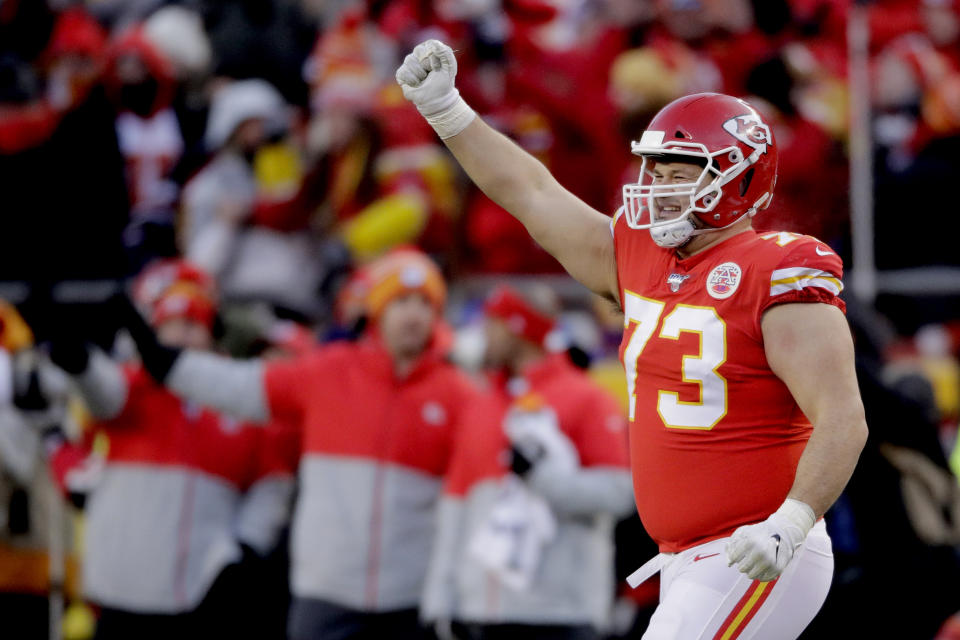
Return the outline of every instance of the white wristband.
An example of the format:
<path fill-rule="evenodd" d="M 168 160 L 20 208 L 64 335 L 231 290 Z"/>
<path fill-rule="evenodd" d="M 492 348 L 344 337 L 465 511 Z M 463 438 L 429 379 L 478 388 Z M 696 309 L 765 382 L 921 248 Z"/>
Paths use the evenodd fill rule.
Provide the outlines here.
<path fill-rule="evenodd" d="M 784 502 L 778 509 L 776 513 L 785 517 L 792 523 L 801 528 L 804 538 L 816 522 L 816 517 L 812 508 L 804 502 L 797 500 L 788 498 Z"/>
<path fill-rule="evenodd" d="M 448 139 L 462 132 L 476 117 L 474 110 L 458 95 L 453 104 L 448 108 L 439 113 L 424 116 L 427 121 L 434 129 L 441 139 Z"/>

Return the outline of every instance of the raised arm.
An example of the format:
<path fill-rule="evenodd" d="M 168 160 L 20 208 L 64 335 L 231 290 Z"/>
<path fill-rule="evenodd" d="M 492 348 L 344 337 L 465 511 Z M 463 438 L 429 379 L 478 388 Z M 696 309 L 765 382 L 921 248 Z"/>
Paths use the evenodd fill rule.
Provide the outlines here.
<path fill-rule="evenodd" d="M 262 360 L 237 360 L 216 354 L 190 349 L 179 349 L 160 344 L 153 330 L 144 320 L 127 297 L 120 295 L 113 298 L 113 307 L 136 344 L 144 367 L 154 380 L 165 386 L 183 399 L 221 411 L 240 419 L 263 424 L 271 418 L 265 387 L 265 370 Z"/>
<path fill-rule="evenodd" d="M 406 96 L 434 128 L 469 176 L 484 193 L 520 221 L 536 242 L 557 259 L 572 276 L 593 292 L 612 299 L 617 299 L 617 277 L 610 218 L 587 205 L 557 182 L 543 164 L 506 137 L 485 124 L 462 99 L 454 85 L 457 65 L 453 50 L 437 40 L 428 40 L 415 48 L 397 71 L 397 80 Z"/>
<path fill-rule="evenodd" d="M 238 360 L 212 353 L 187 349 L 180 353 L 163 383 L 179 397 L 226 413 L 240 419 L 263 424 L 271 418 L 265 392 L 264 365 L 260 359 Z"/>

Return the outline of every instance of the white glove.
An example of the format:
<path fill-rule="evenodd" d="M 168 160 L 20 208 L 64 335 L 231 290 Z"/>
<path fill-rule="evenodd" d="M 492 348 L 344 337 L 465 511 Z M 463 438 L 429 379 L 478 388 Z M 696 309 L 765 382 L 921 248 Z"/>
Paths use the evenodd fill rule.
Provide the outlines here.
<path fill-rule="evenodd" d="M 405 97 L 412 102 L 442 139 L 450 138 L 460 133 L 477 116 L 460 96 L 454 84 L 457 68 L 457 62 L 452 49 L 447 45 L 437 40 L 431 39 L 416 46 L 412 53 L 408 54 L 396 73 L 396 79 L 402 90 Z"/>
<path fill-rule="evenodd" d="M 574 472 L 579 466 L 579 457 L 576 448 L 560 428 L 556 413 L 550 408 L 545 406 L 537 408 L 513 407 L 507 413 L 504 420 L 504 427 L 506 434 L 512 445 L 521 451 L 536 467 L 544 465 L 566 473 Z"/>
<path fill-rule="evenodd" d="M 742 526 L 735 531 L 726 546 L 726 553 L 729 566 L 737 564 L 740 571 L 752 579 L 762 581 L 770 581 L 778 577 L 793 557 L 796 551 L 800 547 L 816 520 L 815 514 L 810 506 L 795 499 L 786 499 L 779 509 L 764 521 L 753 525 Z"/>

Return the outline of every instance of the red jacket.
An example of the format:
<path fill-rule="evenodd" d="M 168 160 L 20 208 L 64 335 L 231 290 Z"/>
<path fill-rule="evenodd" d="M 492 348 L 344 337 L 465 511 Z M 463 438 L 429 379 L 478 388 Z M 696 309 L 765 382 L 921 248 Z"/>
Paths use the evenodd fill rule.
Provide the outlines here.
<path fill-rule="evenodd" d="M 294 433 L 275 424 L 258 429 L 182 401 L 153 381 L 140 366 L 126 369 L 126 403 L 117 417 L 99 423 L 110 439 L 103 475 L 88 501 L 84 577 L 86 593 L 98 604 L 140 613 L 183 613 L 197 606 L 223 567 L 240 559 L 239 541 L 245 542 L 266 553 L 287 518 L 297 451 Z"/>
<path fill-rule="evenodd" d="M 433 537 L 435 506 L 449 461 L 456 424 L 474 389 L 465 376 L 443 358 L 443 351 L 438 345 L 425 354 L 405 378 L 396 378 L 389 354 L 376 338 L 368 338 L 358 343 L 334 343 L 296 360 L 268 364 L 265 373 L 265 392 L 271 416 L 303 425 L 303 455 L 300 468 L 300 487 L 291 536 L 292 590 L 296 596 L 322 598 L 350 608 L 381 611 L 413 607 L 418 604 Z"/>
<path fill-rule="evenodd" d="M 524 372 L 523 378 L 530 391 L 543 397 L 545 403 L 557 413 L 563 433 L 575 444 L 582 467 L 607 466 L 627 469 L 629 465 L 626 435 L 626 418 L 615 399 L 597 386 L 583 373 L 574 367 L 565 354 L 554 354 L 533 365 Z M 506 380 L 497 380 L 494 393 L 474 403 L 467 415 L 464 433 L 460 442 L 469 444 L 459 449 L 444 492 L 458 496 L 465 496 L 474 485 L 489 479 L 498 479 L 509 473 L 508 457 L 502 454 L 511 448 L 502 426 L 505 413 L 515 399 L 508 390 Z"/>
<path fill-rule="evenodd" d="M 512 381 L 499 380 L 491 392 L 475 399 L 466 411 L 445 489 L 439 519 L 440 526 L 423 603 L 423 615 L 475 621 L 487 624 L 602 624 L 607 617 L 613 592 L 612 522 L 633 509 L 628 459 L 626 418 L 618 402 L 572 365 L 565 354 L 553 354 L 534 364 Z M 526 486 L 546 501 L 557 520 L 557 534 L 544 548 L 542 558 L 528 589 L 516 589 L 501 581 L 469 552 L 469 545 L 501 499 L 510 461 L 510 444 L 504 430 L 505 415 L 518 396 L 534 393 L 556 414 L 560 429 L 577 450 L 579 469 L 545 474 L 536 464 L 525 480 Z"/>

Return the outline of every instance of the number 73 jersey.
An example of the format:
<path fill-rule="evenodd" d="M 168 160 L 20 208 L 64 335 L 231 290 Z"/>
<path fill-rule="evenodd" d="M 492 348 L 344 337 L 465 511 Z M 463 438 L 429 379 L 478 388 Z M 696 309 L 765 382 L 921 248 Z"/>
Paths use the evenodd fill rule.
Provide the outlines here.
<path fill-rule="evenodd" d="M 779 507 L 793 483 L 797 462 L 813 429 L 783 382 L 769 369 L 761 329 L 762 313 L 775 304 L 796 302 L 825 303 L 845 309 L 841 298 L 842 261 L 831 249 L 810 236 L 745 231 L 684 260 L 673 251 L 656 246 L 646 231 L 630 230 L 620 215 L 613 222 L 620 297 L 624 314 L 624 332 L 619 354 L 625 369 L 629 397 L 631 465 L 638 511 L 646 529 L 664 552 L 676 552 L 732 533 L 739 526 L 763 520 Z"/>

